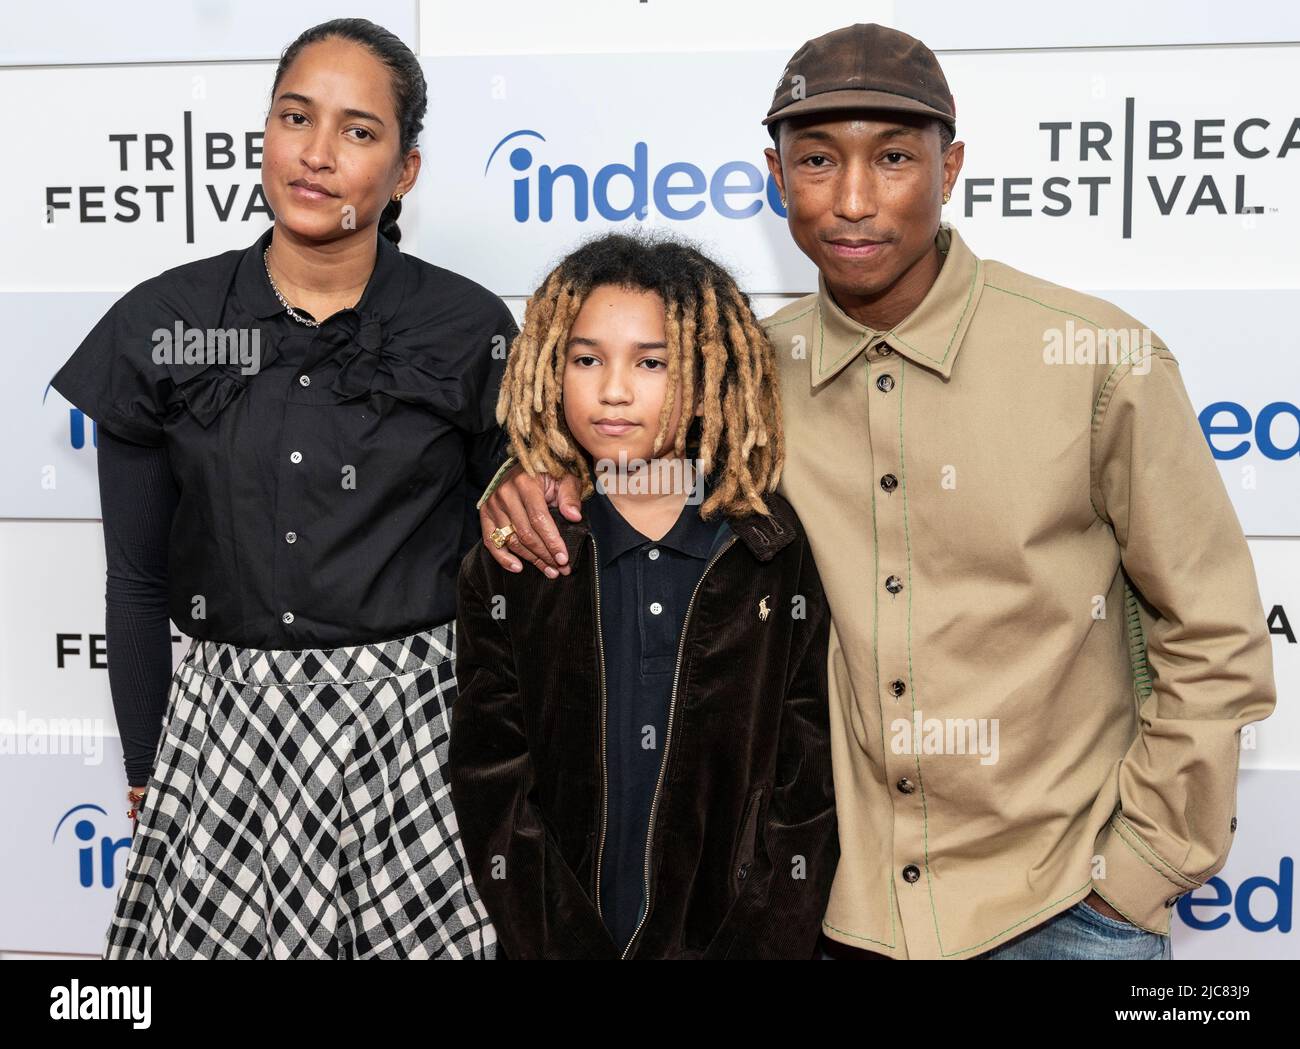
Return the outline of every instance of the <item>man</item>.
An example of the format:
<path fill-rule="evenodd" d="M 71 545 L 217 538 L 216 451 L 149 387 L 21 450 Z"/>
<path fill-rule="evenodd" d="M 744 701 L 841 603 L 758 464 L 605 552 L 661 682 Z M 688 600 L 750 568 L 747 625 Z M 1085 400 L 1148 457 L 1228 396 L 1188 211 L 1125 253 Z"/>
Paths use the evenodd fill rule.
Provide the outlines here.
<path fill-rule="evenodd" d="M 939 217 L 963 164 L 952 98 L 935 56 L 918 40 L 877 25 L 855 25 L 807 42 L 787 64 L 765 121 L 775 142 L 766 152 L 796 243 L 819 267 L 818 289 L 763 322 L 781 360 L 787 459 L 780 487 L 805 523 L 833 613 L 829 676 L 841 857 L 823 927 L 831 956 L 906 958 L 1168 958 L 1171 907 L 1223 867 L 1233 837 L 1240 728 L 1269 715 L 1275 703 L 1270 645 L 1250 554 L 1169 349 L 1137 321 L 1112 305 L 977 257 Z M 576 487 L 529 478 L 516 468 L 480 505 L 484 539 L 507 522 L 516 530 L 496 556 L 509 567 L 523 557 L 552 575 L 566 570 L 545 500 L 575 519 Z"/>

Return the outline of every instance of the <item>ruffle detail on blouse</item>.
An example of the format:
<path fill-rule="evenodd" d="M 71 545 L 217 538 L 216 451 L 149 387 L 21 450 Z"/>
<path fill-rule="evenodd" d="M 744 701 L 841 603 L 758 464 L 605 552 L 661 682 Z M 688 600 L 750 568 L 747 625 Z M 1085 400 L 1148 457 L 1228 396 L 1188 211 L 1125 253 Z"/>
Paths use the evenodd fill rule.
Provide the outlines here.
<path fill-rule="evenodd" d="M 341 367 L 329 388 L 343 399 L 367 397 L 375 393 L 383 394 L 405 403 L 429 409 L 456 423 L 465 424 L 468 406 L 460 376 L 439 371 L 447 365 L 410 348 L 394 347 L 395 333 L 389 330 L 375 314 L 359 316 L 355 312 L 344 316 L 323 338 L 335 344 L 341 351 L 351 350 L 340 355 Z"/>
<path fill-rule="evenodd" d="M 244 392 L 248 383 L 257 373 L 244 374 L 241 363 L 209 363 L 200 361 L 193 363 L 174 363 L 167 366 L 177 393 L 190 413 L 205 428 L 209 427 L 216 417 Z M 269 365 L 277 356 L 275 336 L 261 329 L 258 337 L 259 371 Z M 241 322 L 251 330 L 256 323 L 248 319 Z"/>

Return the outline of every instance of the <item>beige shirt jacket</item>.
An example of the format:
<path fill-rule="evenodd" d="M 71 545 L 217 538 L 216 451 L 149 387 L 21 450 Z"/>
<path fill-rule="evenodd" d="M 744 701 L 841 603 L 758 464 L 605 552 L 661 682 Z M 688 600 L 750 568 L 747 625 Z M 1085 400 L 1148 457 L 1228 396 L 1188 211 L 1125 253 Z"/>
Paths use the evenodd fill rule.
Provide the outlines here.
<path fill-rule="evenodd" d="M 834 617 L 829 662 L 835 783 L 842 854 L 823 926 L 829 938 L 896 958 L 965 959 L 1026 932 L 1095 890 L 1132 923 L 1167 935 L 1174 903 L 1223 867 L 1234 836 L 1240 729 L 1269 715 L 1276 702 L 1271 649 L 1250 552 L 1169 349 L 1116 306 L 974 256 L 956 231 L 944 225 L 936 238 L 944 259 L 939 277 L 915 311 L 891 331 L 872 331 L 845 315 L 825 288 L 793 302 L 763 322 L 780 359 L 787 456 L 781 487 L 809 534 Z"/>

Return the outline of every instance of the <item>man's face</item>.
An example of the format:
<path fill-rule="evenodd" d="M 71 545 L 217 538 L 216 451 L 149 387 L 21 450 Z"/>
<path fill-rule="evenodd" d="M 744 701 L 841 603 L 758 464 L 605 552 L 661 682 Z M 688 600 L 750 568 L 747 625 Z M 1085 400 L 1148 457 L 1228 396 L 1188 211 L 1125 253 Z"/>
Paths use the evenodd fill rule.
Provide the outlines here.
<path fill-rule="evenodd" d="M 862 111 L 853 113 L 820 113 L 783 121 L 780 133 L 780 151 L 766 149 L 769 168 L 788 201 L 788 223 L 795 242 L 823 273 L 829 287 L 845 297 L 877 298 L 897 284 L 931 249 L 939 225 L 943 194 L 951 189 L 961 168 L 963 144 L 957 142 L 943 152 L 939 132 L 932 119 L 901 114 Z"/>

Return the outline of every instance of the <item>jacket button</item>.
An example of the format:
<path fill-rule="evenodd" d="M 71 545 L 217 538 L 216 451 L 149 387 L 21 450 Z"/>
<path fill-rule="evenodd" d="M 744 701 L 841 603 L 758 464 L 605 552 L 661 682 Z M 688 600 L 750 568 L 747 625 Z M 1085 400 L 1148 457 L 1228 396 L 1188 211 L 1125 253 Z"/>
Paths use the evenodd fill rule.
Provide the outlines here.
<path fill-rule="evenodd" d="M 901 697 L 904 693 L 906 689 L 906 683 L 901 679 L 894 679 L 889 684 L 889 689 L 892 695 L 896 698 Z"/>
<path fill-rule="evenodd" d="M 893 353 L 892 349 L 888 345 L 881 344 L 877 349 L 878 354 L 882 356 L 887 356 Z"/>
<path fill-rule="evenodd" d="M 899 780 L 896 785 L 898 790 L 904 794 L 912 794 L 915 790 L 915 785 L 908 779 L 905 777 Z"/>
<path fill-rule="evenodd" d="M 743 882 L 746 878 L 750 867 L 750 863 L 742 863 L 737 870 L 737 878 Z"/>
<path fill-rule="evenodd" d="M 899 593 L 903 588 L 903 584 L 900 578 L 894 575 L 890 575 L 886 580 L 884 585 L 888 592 L 895 594 Z"/>
<path fill-rule="evenodd" d="M 891 473 L 887 473 L 880 478 L 880 486 L 885 492 L 889 493 L 896 489 L 898 482 L 896 476 Z"/>
<path fill-rule="evenodd" d="M 1230 825 L 1230 831 L 1234 833 L 1237 828 L 1237 819 L 1234 815 L 1231 820 Z"/>
<path fill-rule="evenodd" d="M 891 375 L 885 374 L 878 377 L 876 381 L 877 388 L 883 393 L 887 393 L 891 391 L 894 385 L 894 381 Z"/>
<path fill-rule="evenodd" d="M 919 868 L 916 865 L 910 864 L 903 868 L 902 873 L 903 879 L 910 884 L 916 882 L 920 876 Z"/>

